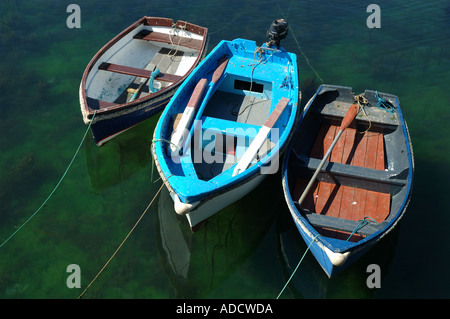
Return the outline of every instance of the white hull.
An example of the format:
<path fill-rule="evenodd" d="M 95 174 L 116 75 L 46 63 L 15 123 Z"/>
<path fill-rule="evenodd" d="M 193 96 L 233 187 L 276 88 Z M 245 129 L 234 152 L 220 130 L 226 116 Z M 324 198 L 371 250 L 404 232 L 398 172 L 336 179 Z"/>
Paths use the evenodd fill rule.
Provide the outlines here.
<path fill-rule="evenodd" d="M 200 223 L 243 197 L 249 193 L 262 183 L 266 175 L 259 175 L 249 181 L 226 192 L 213 197 L 201 202 L 192 210 L 186 214 L 186 216 L 191 228 L 193 228 Z"/>

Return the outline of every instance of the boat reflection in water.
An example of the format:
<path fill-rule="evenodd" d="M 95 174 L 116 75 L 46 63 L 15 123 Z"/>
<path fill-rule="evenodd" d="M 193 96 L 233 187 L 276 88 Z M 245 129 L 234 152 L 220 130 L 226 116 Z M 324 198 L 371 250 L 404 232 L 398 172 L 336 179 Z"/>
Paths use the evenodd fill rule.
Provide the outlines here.
<path fill-rule="evenodd" d="M 86 165 L 91 187 L 95 191 L 101 191 L 118 184 L 132 176 L 151 164 L 151 160 L 150 148 L 151 142 L 146 133 L 149 130 L 154 130 L 158 117 L 158 115 L 139 124 L 123 133 L 100 148 L 98 147 L 93 139 L 86 139 L 84 144 L 85 148 Z"/>
<path fill-rule="evenodd" d="M 307 252 L 305 256 L 286 289 L 283 293 L 280 298 L 332 299 L 333 298 L 355 298 L 360 299 L 371 298 L 375 296 L 379 289 L 375 288 L 368 288 L 367 283 L 368 277 L 374 272 L 366 270 L 368 266 L 374 264 L 380 267 L 380 277 L 381 289 L 383 286 L 383 281 L 388 271 L 396 250 L 398 239 L 399 228 L 396 228 L 379 243 L 352 265 L 345 271 L 331 278 L 326 275 L 318 264 L 311 252 Z M 282 271 L 286 283 L 294 271 L 307 248 L 294 223 L 287 212 L 277 214 L 276 227 L 278 253 Z M 374 282 L 369 279 L 369 282 Z"/>
<path fill-rule="evenodd" d="M 267 177 L 265 181 L 256 189 L 240 200 L 203 222 L 197 231 L 193 233 L 185 217 L 175 213 L 173 206 L 173 202 L 166 188 L 162 190 L 159 199 L 155 223 L 158 249 L 163 267 L 174 289 L 174 298 L 208 298 L 209 294 L 234 273 L 247 258 L 253 254 L 273 223 L 275 217 L 282 201 L 281 187 L 274 187 L 280 179 L 280 175 L 276 174 Z"/>

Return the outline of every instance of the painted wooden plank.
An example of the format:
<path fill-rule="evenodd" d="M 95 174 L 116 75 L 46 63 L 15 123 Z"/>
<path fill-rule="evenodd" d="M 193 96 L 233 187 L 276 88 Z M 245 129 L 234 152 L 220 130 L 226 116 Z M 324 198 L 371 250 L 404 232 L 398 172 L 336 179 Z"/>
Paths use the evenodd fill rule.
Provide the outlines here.
<path fill-rule="evenodd" d="M 164 33 L 153 31 L 147 30 L 143 30 L 132 38 L 139 39 L 149 41 L 160 42 L 169 44 L 178 45 L 184 47 L 191 48 L 197 50 L 201 50 L 203 44 L 203 40 L 200 40 L 187 37 L 181 37 L 176 34 L 172 35 Z"/>
<path fill-rule="evenodd" d="M 388 216 L 390 212 L 390 201 L 391 197 L 390 194 L 386 193 L 378 193 L 377 212 L 377 213 L 376 217 L 372 217 L 379 223 L 385 220 Z"/>
<path fill-rule="evenodd" d="M 366 150 L 364 167 L 372 169 L 376 169 L 376 161 L 378 149 L 378 134 L 373 132 L 367 132 L 364 134 L 367 141 L 367 146 Z"/>
<path fill-rule="evenodd" d="M 152 73 L 151 71 L 127 66 L 104 62 L 99 65 L 99 69 L 102 70 L 117 73 L 129 75 L 146 78 L 150 78 Z M 171 74 L 161 73 L 155 78 L 160 81 L 171 82 L 176 82 L 183 78 L 180 76 Z"/>
<path fill-rule="evenodd" d="M 177 128 L 174 132 L 171 138 L 171 142 L 170 147 L 173 152 L 177 152 L 184 144 L 186 137 L 187 139 L 186 133 L 190 129 L 197 107 L 201 101 L 202 96 L 205 89 L 207 85 L 207 81 L 204 77 L 203 79 L 199 80 L 197 84 L 194 89 L 181 118 L 177 126 Z"/>
<path fill-rule="evenodd" d="M 367 191 L 366 196 L 365 213 L 363 217 L 370 217 L 375 219 L 378 213 L 377 211 L 378 209 L 378 193 L 376 192 L 371 191 Z"/>
<path fill-rule="evenodd" d="M 323 140 L 323 147 L 324 153 L 320 155 L 322 156 L 319 158 L 323 158 L 323 157 L 326 153 L 330 147 L 334 139 L 337 132 L 337 126 L 331 125 L 328 129 L 327 133 Z"/>
<path fill-rule="evenodd" d="M 355 139 L 356 147 L 354 157 L 352 162 L 351 165 L 362 167 L 364 167 L 365 163 L 365 157 L 367 146 L 367 139 L 361 134 L 356 134 Z"/>
<path fill-rule="evenodd" d="M 320 182 L 316 199 L 315 209 L 317 214 L 326 214 L 327 212 L 327 204 L 330 198 L 330 194 L 332 193 L 333 189 L 332 184 L 323 182 Z"/>
<path fill-rule="evenodd" d="M 354 205 L 354 209 L 353 213 L 350 217 L 349 219 L 356 221 L 358 221 L 364 218 L 366 209 L 366 200 L 367 190 L 363 189 L 355 188 L 354 191 L 353 199 Z"/>
<path fill-rule="evenodd" d="M 384 170 L 385 168 L 385 157 L 384 142 L 384 138 L 383 134 L 379 134 L 378 139 L 377 155 L 376 164 L 376 169 L 380 170 Z"/>
<path fill-rule="evenodd" d="M 345 143 L 343 151 L 342 159 L 342 163 L 345 164 L 350 164 L 354 156 L 355 146 L 355 138 L 356 130 L 352 128 L 347 128 L 345 132 Z"/>
<path fill-rule="evenodd" d="M 341 185 L 342 191 L 341 210 L 339 216 L 340 218 L 353 220 L 353 217 L 355 209 L 355 205 L 353 204 L 354 200 L 354 190 L 352 187 L 342 186 Z"/>
<path fill-rule="evenodd" d="M 343 195 L 341 186 L 331 183 L 331 191 L 330 196 L 325 208 L 326 208 L 326 212 L 325 214 L 329 216 L 340 217 L 341 207 L 342 195 Z"/>
<path fill-rule="evenodd" d="M 342 163 L 342 157 L 344 148 L 345 140 L 346 130 L 345 130 L 337 142 L 331 154 L 329 161 L 333 162 Z"/>

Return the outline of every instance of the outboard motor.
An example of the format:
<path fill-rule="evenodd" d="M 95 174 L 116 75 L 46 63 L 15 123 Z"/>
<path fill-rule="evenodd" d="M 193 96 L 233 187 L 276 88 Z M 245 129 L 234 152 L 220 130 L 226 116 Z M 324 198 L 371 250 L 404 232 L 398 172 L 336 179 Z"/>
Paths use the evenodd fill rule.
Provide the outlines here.
<path fill-rule="evenodd" d="M 282 19 L 277 19 L 272 22 L 272 23 L 269 29 L 268 31 L 267 29 L 266 35 L 269 39 L 269 42 L 267 42 L 267 46 L 269 47 L 273 45 L 276 45 L 279 50 L 280 45 L 280 41 L 286 37 L 288 33 L 288 24 L 286 20 Z"/>

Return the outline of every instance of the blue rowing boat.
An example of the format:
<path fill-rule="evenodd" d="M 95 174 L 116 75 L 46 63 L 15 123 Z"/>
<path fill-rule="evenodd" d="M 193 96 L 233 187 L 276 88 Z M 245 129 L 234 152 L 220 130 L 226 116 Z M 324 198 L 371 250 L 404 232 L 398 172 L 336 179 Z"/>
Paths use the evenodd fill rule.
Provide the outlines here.
<path fill-rule="evenodd" d="M 412 146 L 406 122 L 403 117 L 398 96 L 367 90 L 362 94 L 355 95 L 349 87 L 329 85 L 322 85 L 307 104 L 299 121 L 297 129 L 284 158 L 282 172 L 282 183 L 286 201 L 293 219 L 302 237 L 325 272 L 330 277 L 342 271 L 362 255 L 395 227 L 404 215 L 410 199 L 413 181 L 414 165 Z"/>
<path fill-rule="evenodd" d="M 155 129 L 152 150 L 157 169 L 173 200 L 175 211 L 179 214 L 186 216 L 193 231 L 198 224 L 248 193 L 261 183 L 265 175 L 278 171 L 278 162 L 279 156 L 286 146 L 297 118 L 299 96 L 296 54 L 286 52 L 284 48 L 266 43 L 258 47 L 254 41 L 242 39 L 236 39 L 232 41 L 221 41 L 198 66 L 180 87 L 163 112 Z"/>

